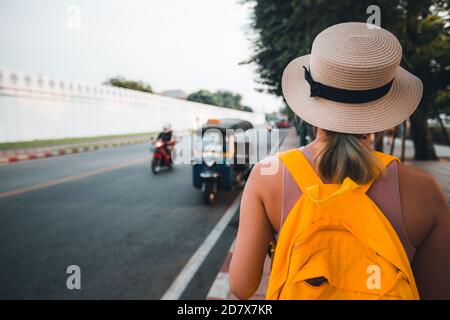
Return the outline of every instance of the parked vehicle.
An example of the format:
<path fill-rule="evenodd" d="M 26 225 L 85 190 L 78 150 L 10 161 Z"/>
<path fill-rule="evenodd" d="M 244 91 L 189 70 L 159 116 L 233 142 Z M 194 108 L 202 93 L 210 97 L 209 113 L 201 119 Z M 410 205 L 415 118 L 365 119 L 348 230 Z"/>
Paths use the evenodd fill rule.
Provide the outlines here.
<path fill-rule="evenodd" d="M 286 120 L 281 120 L 277 122 L 276 123 L 276 127 L 279 128 L 288 128 L 290 125 L 288 121 Z"/>
<path fill-rule="evenodd" d="M 193 183 L 194 187 L 202 191 L 204 204 L 211 205 L 215 200 L 219 190 L 231 190 L 246 180 L 251 169 L 249 161 L 249 145 L 248 138 L 245 133 L 254 126 L 248 121 L 232 119 L 221 119 L 219 120 L 210 120 L 203 126 L 198 134 L 201 141 L 201 149 L 195 157 L 193 167 Z"/>

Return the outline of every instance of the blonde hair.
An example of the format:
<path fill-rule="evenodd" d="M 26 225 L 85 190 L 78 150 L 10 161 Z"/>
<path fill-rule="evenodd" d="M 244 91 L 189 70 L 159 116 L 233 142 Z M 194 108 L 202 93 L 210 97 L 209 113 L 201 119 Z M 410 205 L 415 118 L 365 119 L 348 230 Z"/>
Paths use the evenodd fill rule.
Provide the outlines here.
<path fill-rule="evenodd" d="M 359 184 L 364 184 L 369 182 L 376 178 L 379 174 L 384 174 L 384 169 L 377 158 L 373 155 L 370 147 L 361 140 L 367 139 L 367 135 L 358 135 L 342 133 L 324 130 L 327 135 L 324 141 L 320 143 L 318 152 L 314 162 L 315 168 L 323 180 L 328 180 L 332 183 L 342 183 L 347 176 Z"/>

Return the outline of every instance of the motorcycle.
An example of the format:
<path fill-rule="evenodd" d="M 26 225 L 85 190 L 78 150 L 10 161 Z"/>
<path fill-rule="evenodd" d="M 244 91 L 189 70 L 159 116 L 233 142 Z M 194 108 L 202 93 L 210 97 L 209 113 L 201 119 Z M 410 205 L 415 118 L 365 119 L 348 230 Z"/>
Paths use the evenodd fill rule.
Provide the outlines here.
<path fill-rule="evenodd" d="M 167 143 L 162 140 L 158 140 L 154 143 L 153 152 L 153 158 L 151 164 L 151 169 L 153 173 L 154 174 L 158 174 L 161 170 L 162 168 L 166 168 L 169 170 L 173 169 L 172 168 L 172 161 L 171 157 L 170 152 L 167 151 L 166 146 L 171 144 Z"/>

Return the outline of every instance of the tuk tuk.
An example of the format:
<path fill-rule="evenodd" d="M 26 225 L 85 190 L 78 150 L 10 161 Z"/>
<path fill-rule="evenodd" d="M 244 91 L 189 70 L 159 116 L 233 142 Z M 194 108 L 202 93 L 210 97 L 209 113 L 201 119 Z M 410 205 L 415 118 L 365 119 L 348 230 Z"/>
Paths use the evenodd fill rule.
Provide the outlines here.
<path fill-rule="evenodd" d="M 249 121 L 234 119 L 211 119 L 197 131 L 200 141 L 197 147 L 197 151 L 194 155 L 193 174 L 193 184 L 195 188 L 201 189 L 204 203 L 208 205 L 213 203 L 219 190 L 231 190 L 235 187 L 245 182 L 251 170 L 251 165 L 249 162 L 249 141 L 246 131 L 252 129 L 253 125 Z"/>

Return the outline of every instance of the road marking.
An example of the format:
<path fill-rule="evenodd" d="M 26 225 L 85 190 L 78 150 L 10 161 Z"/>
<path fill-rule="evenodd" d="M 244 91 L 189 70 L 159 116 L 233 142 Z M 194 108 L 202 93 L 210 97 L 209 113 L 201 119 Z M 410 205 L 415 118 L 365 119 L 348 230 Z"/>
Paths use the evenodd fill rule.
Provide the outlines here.
<path fill-rule="evenodd" d="M 162 296 L 161 300 L 178 300 L 198 270 L 215 244 L 216 243 L 236 212 L 240 204 L 240 200 L 242 196 L 242 191 L 217 224 L 194 254 L 186 264 L 180 273 L 163 296 Z M 280 147 L 287 136 L 287 132 L 280 140 L 278 145 L 271 149 L 271 155 L 279 151 Z"/>
<path fill-rule="evenodd" d="M 76 175 L 69 176 L 52 180 L 46 182 L 33 185 L 16 189 L 11 191 L 0 193 L 0 199 L 33 191 L 46 188 L 52 186 L 74 181 L 108 172 L 120 169 L 142 163 L 149 160 L 148 156 L 145 157 L 117 164 L 111 166 L 93 170 L 89 171 Z"/>
<path fill-rule="evenodd" d="M 229 280 L 229 276 L 228 271 L 226 272 L 219 272 L 216 277 L 216 278 L 207 295 L 207 300 L 226 300 L 228 297 L 230 290 Z"/>
<path fill-rule="evenodd" d="M 231 261 L 234 249 L 236 243 L 236 239 L 235 239 L 229 250 L 224 262 L 220 270 L 207 295 L 206 300 L 224 300 L 228 299 L 230 293 L 229 278 L 229 268 Z"/>
<path fill-rule="evenodd" d="M 232 205 L 228 209 L 194 254 L 185 265 L 182 270 L 166 292 L 162 297 L 161 300 L 178 300 L 208 255 L 235 214 L 240 204 L 240 200 L 242 195 L 242 191 L 234 201 Z"/>

